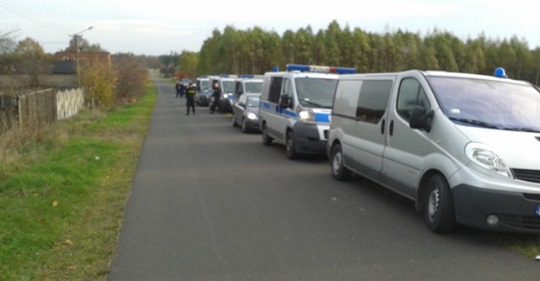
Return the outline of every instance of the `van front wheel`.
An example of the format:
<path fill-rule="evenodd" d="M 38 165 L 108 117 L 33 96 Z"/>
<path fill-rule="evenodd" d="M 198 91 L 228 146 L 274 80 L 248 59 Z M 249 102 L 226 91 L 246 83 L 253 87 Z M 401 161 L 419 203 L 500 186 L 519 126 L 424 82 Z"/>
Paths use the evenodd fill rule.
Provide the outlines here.
<path fill-rule="evenodd" d="M 452 194 L 447 181 L 440 175 L 433 175 L 427 182 L 427 183 L 424 201 L 424 216 L 425 222 L 429 230 L 436 233 L 443 233 L 452 231 L 455 226 L 455 219 L 454 206 Z"/>
<path fill-rule="evenodd" d="M 261 132 L 262 141 L 263 145 L 268 146 L 272 144 L 273 140 L 268 134 L 266 123 L 265 125 L 263 122 L 262 127 L 262 134 Z"/>
<path fill-rule="evenodd" d="M 289 131 L 286 136 L 286 144 L 285 142 L 286 149 L 286 155 L 288 159 L 294 159 L 298 158 L 298 155 L 295 149 L 294 134 L 292 131 Z"/>
<path fill-rule="evenodd" d="M 342 150 L 340 144 L 337 144 L 332 147 L 330 158 L 330 161 L 332 176 L 337 180 L 341 181 L 348 180 L 351 174 L 351 171 L 344 166 L 343 155 Z"/>

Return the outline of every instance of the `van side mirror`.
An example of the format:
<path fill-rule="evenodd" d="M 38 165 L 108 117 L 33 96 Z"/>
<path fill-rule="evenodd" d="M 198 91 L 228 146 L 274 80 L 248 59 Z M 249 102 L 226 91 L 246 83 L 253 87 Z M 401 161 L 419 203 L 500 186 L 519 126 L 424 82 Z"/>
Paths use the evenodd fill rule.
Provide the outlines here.
<path fill-rule="evenodd" d="M 283 95 L 282 97 L 281 95 L 279 106 L 281 108 L 287 108 L 292 107 L 292 98 L 287 95 Z"/>
<path fill-rule="evenodd" d="M 410 128 L 417 129 L 422 129 L 428 132 L 430 132 L 431 129 L 432 119 L 434 115 L 434 111 L 433 110 L 427 111 L 423 107 L 417 106 L 412 109 L 410 116 L 409 123 Z"/>

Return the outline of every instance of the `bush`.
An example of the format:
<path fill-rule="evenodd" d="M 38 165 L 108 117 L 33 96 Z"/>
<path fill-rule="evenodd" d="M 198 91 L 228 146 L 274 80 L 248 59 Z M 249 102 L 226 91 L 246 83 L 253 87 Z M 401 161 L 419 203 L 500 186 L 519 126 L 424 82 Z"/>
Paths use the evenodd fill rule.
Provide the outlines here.
<path fill-rule="evenodd" d="M 114 68 L 117 74 L 116 89 L 116 99 L 117 103 L 122 104 L 127 102 L 131 102 L 140 98 L 144 95 L 149 76 L 147 71 L 142 64 L 138 61 L 134 55 L 130 54 L 115 55 L 113 59 Z"/>
<path fill-rule="evenodd" d="M 98 106 L 112 107 L 114 105 L 116 98 L 116 91 L 117 73 L 113 66 L 107 63 L 93 63 L 81 67 L 80 72 L 81 83 L 86 92 L 87 105 L 91 107 Z"/>

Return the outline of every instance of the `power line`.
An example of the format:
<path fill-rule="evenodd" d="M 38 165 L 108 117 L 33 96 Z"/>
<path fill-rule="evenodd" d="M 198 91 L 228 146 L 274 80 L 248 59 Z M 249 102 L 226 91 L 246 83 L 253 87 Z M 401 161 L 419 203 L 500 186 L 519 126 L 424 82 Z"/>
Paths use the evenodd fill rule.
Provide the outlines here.
<path fill-rule="evenodd" d="M 0 7 L 1 7 L 14 14 L 35 24 L 43 28 L 56 32 L 61 33 L 65 33 L 58 29 L 57 30 L 58 23 L 52 20 L 43 14 L 38 12 L 32 8 L 18 1 L 14 0 L 0 0 Z"/>

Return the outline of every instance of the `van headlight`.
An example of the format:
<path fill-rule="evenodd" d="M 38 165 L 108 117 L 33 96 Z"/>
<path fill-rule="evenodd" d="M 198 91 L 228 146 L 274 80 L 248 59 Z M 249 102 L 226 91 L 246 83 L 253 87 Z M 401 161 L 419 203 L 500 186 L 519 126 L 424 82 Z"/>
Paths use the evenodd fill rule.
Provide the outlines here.
<path fill-rule="evenodd" d="M 492 149 L 486 145 L 479 143 L 469 143 L 465 149 L 466 154 L 470 160 L 482 167 L 498 174 L 511 178 L 513 178 L 513 175 L 505 161 Z"/>
<path fill-rule="evenodd" d="M 308 123 L 315 123 L 314 113 L 313 113 L 312 109 L 308 108 L 303 108 L 299 106 L 300 107 L 297 107 L 296 111 L 299 117 L 299 120 Z"/>
<path fill-rule="evenodd" d="M 228 97 L 228 95 L 229 94 L 225 93 L 221 96 L 225 99 L 229 98 Z"/>

